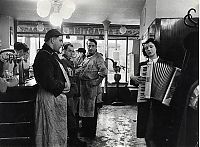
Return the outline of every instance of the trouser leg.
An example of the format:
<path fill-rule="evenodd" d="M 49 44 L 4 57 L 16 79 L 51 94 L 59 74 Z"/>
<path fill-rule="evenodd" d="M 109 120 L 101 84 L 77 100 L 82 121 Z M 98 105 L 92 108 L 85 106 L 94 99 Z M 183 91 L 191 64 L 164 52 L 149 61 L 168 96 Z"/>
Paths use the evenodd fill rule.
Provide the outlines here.
<path fill-rule="evenodd" d="M 67 110 L 67 122 L 68 134 L 69 138 L 73 138 L 77 137 L 77 133 L 78 133 L 76 120 L 74 115 L 71 109 L 71 107 L 68 107 Z"/>
<path fill-rule="evenodd" d="M 82 117 L 82 129 L 84 133 L 85 134 L 87 135 L 85 136 L 89 136 L 94 137 L 96 134 L 97 124 L 97 120 L 98 116 L 97 107 L 95 107 L 94 117 Z"/>

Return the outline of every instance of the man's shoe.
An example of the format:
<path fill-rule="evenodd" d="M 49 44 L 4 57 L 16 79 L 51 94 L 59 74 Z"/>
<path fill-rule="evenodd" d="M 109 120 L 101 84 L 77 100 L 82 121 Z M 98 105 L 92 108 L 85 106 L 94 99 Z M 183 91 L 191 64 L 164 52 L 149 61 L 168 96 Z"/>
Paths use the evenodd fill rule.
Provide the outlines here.
<path fill-rule="evenodd" d="M 95 134 L 91 133 L 80 132 L 80 137 L 86 137 L 92 139 L 93 139 L 97 136 Z"/>
<path fill-rule="evenodd" d="M 69 147 L 87 147 L 87 143 L 77 138 L 76 139 L 72 139 L 68 140 L 68 143 Z"/>
<path fill-rule="evenodd" d="M 96 135 L 95 134 L 92 134 L 87 136 L 89 139 L 95 139 L 96 137 Z"/>

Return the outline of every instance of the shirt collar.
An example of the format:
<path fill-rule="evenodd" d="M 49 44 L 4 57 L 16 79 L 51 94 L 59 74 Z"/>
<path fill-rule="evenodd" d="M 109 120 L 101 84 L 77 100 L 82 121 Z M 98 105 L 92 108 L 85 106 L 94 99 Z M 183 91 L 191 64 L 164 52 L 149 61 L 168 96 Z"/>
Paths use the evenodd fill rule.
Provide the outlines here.
<path fill-rule="evenodd" d="M 153 59 L 149 59 L 149 62 L 153 62 L 156 63 L 158 61 L 159 57 L 159 55 L 157 58 Z"/>
<path fill-rule="evenodd" d="M 96 54 L 98 52 L 93 53 L 95 54 L 89 54 L 88 52 L 87 57 L 89 57 L 90 58 Z"/>

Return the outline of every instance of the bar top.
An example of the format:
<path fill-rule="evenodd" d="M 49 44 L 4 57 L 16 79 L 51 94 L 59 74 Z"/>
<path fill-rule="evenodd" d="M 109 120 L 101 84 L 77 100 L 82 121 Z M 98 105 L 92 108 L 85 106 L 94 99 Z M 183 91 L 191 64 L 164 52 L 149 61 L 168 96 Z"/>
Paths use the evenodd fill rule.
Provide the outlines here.
<path fill-rule="evenodd" d="M 8 87 L 5 93 L 0 93 L 0 102 L 11 101 L 21 101 L 35 99 L 36 97 L 37 92 L 37 88 L 36 83 L 34 78 L 30 79 L 25 82 L 25 84 L 12 87 Z"/>

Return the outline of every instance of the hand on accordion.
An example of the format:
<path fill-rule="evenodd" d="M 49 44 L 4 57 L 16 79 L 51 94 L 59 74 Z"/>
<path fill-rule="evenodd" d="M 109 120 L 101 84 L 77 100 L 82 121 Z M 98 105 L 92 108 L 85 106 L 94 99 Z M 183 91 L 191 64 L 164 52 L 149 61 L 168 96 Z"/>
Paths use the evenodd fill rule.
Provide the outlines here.
<path fill-rule="evenodd" d="M 145 83 L 146 78 L 141 76 L 132 76 L 131 79 L 132 80 L 137 84 L 140 84 Z"/>

